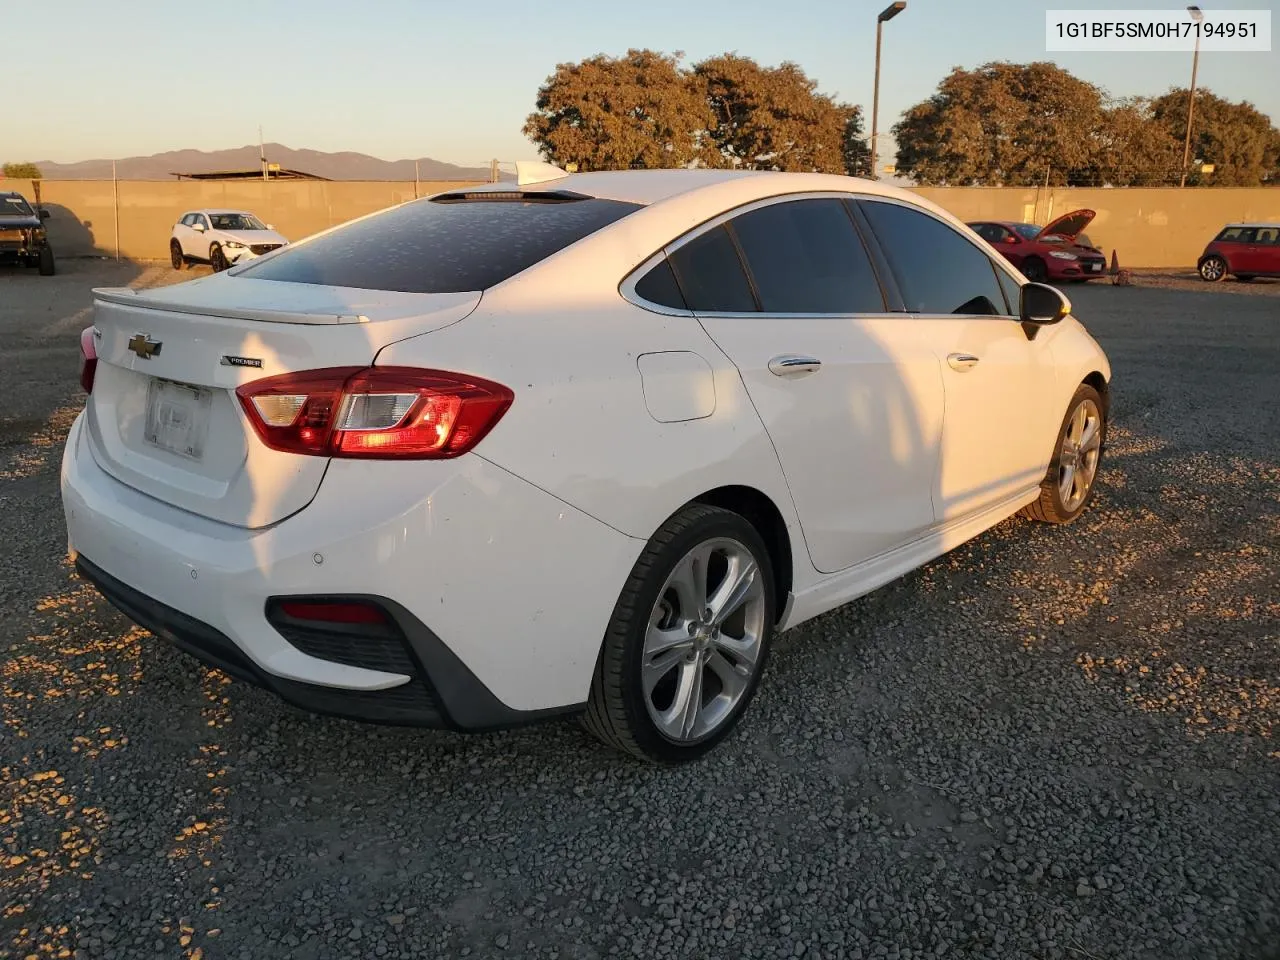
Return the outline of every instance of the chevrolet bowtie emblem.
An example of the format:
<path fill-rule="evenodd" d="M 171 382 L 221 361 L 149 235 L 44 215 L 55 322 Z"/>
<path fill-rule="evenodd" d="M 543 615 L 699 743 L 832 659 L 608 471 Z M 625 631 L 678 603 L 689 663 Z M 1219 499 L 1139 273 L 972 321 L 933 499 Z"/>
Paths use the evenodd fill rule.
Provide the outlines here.
<path fill-rule="evenodd" d="M 142 359 L 149 359 L 160 354 L 162 346 L 160 341 L 151 340 L 148 334 L 138 333 L 133 336 L 128 343 L 128 348 Z"/>

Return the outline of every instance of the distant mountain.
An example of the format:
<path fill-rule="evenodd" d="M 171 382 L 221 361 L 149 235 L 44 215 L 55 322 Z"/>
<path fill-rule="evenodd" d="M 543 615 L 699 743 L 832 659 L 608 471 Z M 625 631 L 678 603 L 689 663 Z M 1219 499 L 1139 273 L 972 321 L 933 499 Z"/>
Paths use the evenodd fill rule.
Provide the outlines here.
<path fill-rule="evenodd" d="M 266 159 L 283 167 L 335 180 L 412 180 L 414 176 L 414 159 L 390 161 L 355 152 L 330 153 L 306 149 L 296 150 L 277 143 L 265 144 Z M 239 148 L 207 152 L 195 150 L 178 150 L 142 157 L 130 157 L 116 161 L 116 175 L 119 179 L 140 180 L 173 180 L 172 174 L 260 169 L 259 145 L 248 145 Z M 99 159 L 66 164 L 44 161 L 35 162 L 46 179 L 111 179 L 113 161 Z M 424 180 L 488 180 L 489 167 L 462 167 L 427 158 L 419 158 L 417 175 Z"/>

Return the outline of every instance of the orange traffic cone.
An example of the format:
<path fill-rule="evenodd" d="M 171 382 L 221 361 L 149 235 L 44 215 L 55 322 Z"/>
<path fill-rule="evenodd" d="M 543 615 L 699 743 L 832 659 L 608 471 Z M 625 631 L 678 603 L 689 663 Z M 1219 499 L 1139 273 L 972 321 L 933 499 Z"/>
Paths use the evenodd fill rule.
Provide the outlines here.
<path fill-rule="evenodd" d="M 1113 251 L 1109 271 L 1112 276 L 1118 275 L 1119 270 L 1118 260 L 1116 251 L 1113 247 Z"/>

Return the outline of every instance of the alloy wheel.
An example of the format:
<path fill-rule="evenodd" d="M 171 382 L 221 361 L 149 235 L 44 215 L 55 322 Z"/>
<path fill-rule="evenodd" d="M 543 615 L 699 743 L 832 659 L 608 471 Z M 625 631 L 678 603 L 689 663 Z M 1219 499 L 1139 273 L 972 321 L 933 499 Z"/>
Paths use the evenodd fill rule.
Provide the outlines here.
<path fill-rule="evenodd" d="M 1059 460 L 1058 488 L 1063 507 L 1068 512 L 1076 510 L 1089 494 L 1095 479 L 1101 454 L 1102 424 L 1100 412 L 1095 402 L 1087 397 L 1079 402 L 1071 416 L 1064 434 Z"/>
<path fill-rule="evenodd" d="M 712 735 L 730 716 L 748 688 L 760 664 L 766 625 L 765 581 L 748 547 L 731 538 L 718 538 L 698 544 L 675 565 L 652 609 L 642 651 L 641 679 L 644 702 L 651 719 L 664 738 L 677 743 L 693 743 Z"/>

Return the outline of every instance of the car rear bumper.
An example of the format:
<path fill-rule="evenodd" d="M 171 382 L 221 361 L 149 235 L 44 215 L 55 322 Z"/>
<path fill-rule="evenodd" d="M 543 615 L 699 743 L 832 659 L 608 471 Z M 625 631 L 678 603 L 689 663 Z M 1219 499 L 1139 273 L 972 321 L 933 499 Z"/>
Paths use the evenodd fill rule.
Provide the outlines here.
<path fill-rule="evenodd" d="M 263 686 L 302 708 L 369 721 L 475 730 L 506 727 L 577 709 L 586 699 L 602 636 L 623 583 L 643 545 L 474 455 L 441 462 L 334 461 L 313 503 L 293 516 L 265 529 L 250 530 L 207 520 L 139 493 L 103 472 L 84 441 L 81 416 L 70 430 L 62 464 L 62 492 L 70 547 L 81 575 L 138 624 L 234 677 Z M 390 617 L 396 638 L 386 656 L 316 656 L 302 650 L 267 617 L 272 597 L 357 597 L 375 602 Z M 357 637 L 350 652 L 370 654 Z"/>

